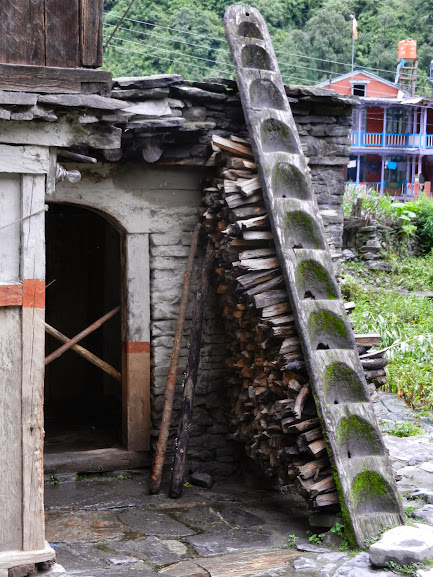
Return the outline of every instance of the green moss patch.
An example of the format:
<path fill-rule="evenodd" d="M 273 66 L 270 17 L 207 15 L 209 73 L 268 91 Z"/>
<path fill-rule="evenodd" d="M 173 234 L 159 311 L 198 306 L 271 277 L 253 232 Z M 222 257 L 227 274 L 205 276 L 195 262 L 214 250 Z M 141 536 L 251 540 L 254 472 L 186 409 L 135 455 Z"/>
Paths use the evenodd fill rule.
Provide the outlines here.
<path fill-rule="evenodd" d="M 323 266 L 315 261 L 309 260 L 300 263 L 297 269 L 298 290 L 302 293 L 309 291 L 313 293 L 317 299 L 325 298 L 332 300 L 337 299 L 338 295 L 335 285 L 330 276 Z M 303 299 L 303 294 L 299 296 Z"/>

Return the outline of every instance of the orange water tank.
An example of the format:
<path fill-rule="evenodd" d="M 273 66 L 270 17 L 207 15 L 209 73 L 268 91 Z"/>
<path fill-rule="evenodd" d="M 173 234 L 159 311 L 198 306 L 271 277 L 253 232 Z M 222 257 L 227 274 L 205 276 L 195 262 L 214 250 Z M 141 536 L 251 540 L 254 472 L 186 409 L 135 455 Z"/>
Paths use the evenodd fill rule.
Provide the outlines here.
<path fill-rule="evenodd" d="M 412 39 L 406 39 L 398 42 L 398 60 L 405 59 L 416 59 L 417 57 L 416 50 L 417 52 L 417 41 Z"/>

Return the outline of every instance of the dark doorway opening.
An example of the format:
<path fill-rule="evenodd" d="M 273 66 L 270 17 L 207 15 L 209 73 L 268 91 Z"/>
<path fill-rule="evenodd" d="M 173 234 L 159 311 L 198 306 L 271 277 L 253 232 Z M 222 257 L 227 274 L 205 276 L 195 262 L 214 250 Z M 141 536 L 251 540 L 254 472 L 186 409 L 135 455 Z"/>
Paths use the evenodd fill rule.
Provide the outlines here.
<path fill-rule="evenodd" d="M 46 322 L 70 339 L 121 303 L 120 234 L 108 221 L 98 214 L 77 206 L 62 204 L 51 204 L 46 219 L 46 253 L 47 261 Z M 45 383 L 45 454 L 108 448 L 121 446 L 121 427 L 122 404 L 121 383 L 81 357 L 72 349 L 46 366 Z M 78 343 L 120 371 L 121 367 L 121 320 L 119 313 Z M 51 336 L 46 336 L 46 354 L 49 354 L 63 344 Z"/>

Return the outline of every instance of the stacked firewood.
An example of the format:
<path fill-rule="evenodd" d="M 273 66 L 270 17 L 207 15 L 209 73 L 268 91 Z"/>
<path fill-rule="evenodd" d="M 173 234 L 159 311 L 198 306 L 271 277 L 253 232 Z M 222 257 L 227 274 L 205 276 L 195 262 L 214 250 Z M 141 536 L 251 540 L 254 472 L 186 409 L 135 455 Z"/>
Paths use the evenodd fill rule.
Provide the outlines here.
<path fill-rule="evenodd" d="M 217 257 L 216 274 L 223 315 L 226 325 L 229 376 L 228 382 L 232 403 L 231 423 L 233 438 L 244 443 L 247 453 L 281 489 L 296 486 L 315 508 L 338 507 L 338 499 L 321 427 L 312 395 L 291 308 L 276 253 L 274 242 L 252 151 L 248 141 L 235 137 L 229 139 L 213 136 L 214 153 L 207 164 L 217 167 L 217 176 L 205 191 L 205 209 L 203 217 L 208 234 L 214 244 Z M 384 378 L 384 359 L 372 357 L 365 361 L 366 377 L 370 380 Z M 369 348 L 378 344 L 378 335 L 358 335 L 360 353 L 366 353 Z M 350 302 L 346 307 L 349 313 L 355 306 Z"/>

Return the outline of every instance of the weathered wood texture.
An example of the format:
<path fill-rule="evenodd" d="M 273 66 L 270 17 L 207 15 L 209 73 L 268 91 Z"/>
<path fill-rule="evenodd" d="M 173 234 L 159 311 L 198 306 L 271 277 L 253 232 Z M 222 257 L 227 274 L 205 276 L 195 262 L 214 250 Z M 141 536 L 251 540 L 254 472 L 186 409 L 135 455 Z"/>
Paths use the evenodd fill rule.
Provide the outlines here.
<path fill-rule="evenodd" d="M 335 470 L 346 530 L 352 541 L 362 547 L 366 538 L 376 535 L 383 525 L 404 523 L 404 517 L 393 474 L 368 395 L 365 379 L 339 290 L 333 278 L 332 262 L 323 225 L 296 127 L 289 106 L 266 24 L 258 11 L 250 6 L 229 6 L 225 15 L 226 34 L 237 72 L 239 90 L 261 183 L 267 212 L 272 225 L 277 252 L 288 295 L 288 303 L 269 304 L 268 309 L 285 305 L 292 310 L 318 413 L 328 444 L 330 458 Z M 310 443 L 301 435 L 301 441 L 315 459 L 326 453 L 325 441 L 321 438 Z M 328 503 L 338 499 L 335 495 L 315 500 Z M 297 407 L 299 419 L 302 410 L 302 398 Z M 297 395 L 306 394 L 305 387 Z"/>
<path fill-rule="evenodd" d="M 0 161 L 0 264 L 0 282 L 9 284 L 20 281 L 20 270 L 19 253 L 21 229 L 19 222 L 21 215 L 20 197 L 21 193 L 21 184 L 19 176 L 2 173 L 2 164 Z"/>
<path fill-rule="evenodd" d="M 123 268 L 125 276 L 123 286 L 122 332 L 123 346 L 122 373 L 123 377 L 122 386 L 123 433 L 123 440 L 129 451 L 146 451 L 150 449 L 150 281 L 149 258 L 149 234 L 126 234 L 123 243 Z"/>
<path fill-rule="evenodd" d="M 199 364 L 204 314 L 209 284 L 209 279 L 214 260 L 214 252 L 209 242 L 204 259 L 200 266 L 200 272 L 197 289 L 195 304 L 192 319 L 192 324 L 190 340 L 190 346 L 184 381 L 184 391 L 177 437 L 175 445 L 175 450 L 169 494 L 170 498 L 177 498 L 181 496 L 183 488 L 184 471 L 191 427 L 193 407 Z"/>
<path fill-rule="evenodd" d="M 150 486 L 150 492 L 154 494 L 158 492 L 160 488 L 165 455 L 167 449 L 174 399 L 183 330 L 185 319 L 193 268 L 201 226 L 197 224 L 194 230 L 183 281 L 182 291 L 175 335 L 174 339 L 166 388 L 164 398 L 164 407 L 162 416 L 159 436 L 156 451 Z"/>
<path fill-rule="evenodd" d="M 98 94 L 102 96 L 110 96 L 112 75 L 109 71 L 80 68 L 50 67 L 33 65 L 0 63 L 0 89 L 41 93 L 73 93 Z"/>
<path fill-rule="evenodd" d="M 103 0 L 81 0 L 81 26 L 80 30 L 81 50 L 81 65 L 85 67 L 97 67 L 102 66 L 103 28 L 102 22 L 103 6 Z"/>
<path fill-rule="evenodd" d="M 45 65 L 45 17 L 44 2 L 39 0 L 3 0 L 0 4 L 0 62 L 22 64 L 26 64 Z"/>
<path fill-rule="evenodd" d="M 146 467 L 150 465 L 150 457 L 148 453 L 142 452 L 133 452 L 122 449 L 113 448 L 85 451 L 80 451 L 74 452 L 45 454 L 44 461 L 44 468 L 45 474 L 74 473 L 78 473 L 84 471 L 98 473 L 111 471 L 133 469 Z"/>
<path fill-rule="evenodd" d="M 45 241 L 44 230 L 45 196 L 45 178 L 49 169 L 47 152 L 41 149 L 39 158 L 34 147 L 15 147 L 15 161 L 11 160 L 10 147 L 2 147 L 4 154 L 0 159 L 0 241 L 1 253 L 0 282 L 21 287 L 21 303 L 0 309 L 1 320 L 0 325 L 0 445 L 0 493 L 1 497 L 0 522 L 0 568 L 12 567 L 21 563 L 48 560 L 54 558 L 54 552 L 47 545 L 44 539 L 43 482 L 43 444 L 44 310 Z M 18 174 L 28 170 L 28 174 Z"/>
<path fill-rule="evenodd" d="M 0 7 L 0 62 L 16 64 L 47 66 L 77 67 L 82 66 L 94 68 L 102 65 L 102 26 L 103 4 L 101 0 L 2 0 Z"/>
<path fill-rule="evenodd" d="M 31 564 L 39 563 L 41 562 L 55 560 L 55 552 L 46 541 L 42 549 L 34 551 L 20 551 L 16 550 L 4 552 L 5 553 L 0 552 L 0 571 L 11 568 Z"/>
<path fill-rule="evenodd" d="M 22 313 L 22 434 L 23 459 L 23 550 L 39 550 L 44 548 L 45 536 L 43 490 L 43 446 L 44 434 L 43 421 L 45 332 L 44 328 L 45 312 L 44 286 L 45 270 L 45 215 L 42 213 L 22 221 L 22 237 L 21 270 L 24 281 L 31 280 L 36 291 L 41 290 L 42 294 L 33 293 L 28 302 L 24 299 Z M 45 175 L 22 175 L 22 216 L 43 210 L 45 203 Z"/>
<path fill-rule="evenodd" d="M 19 308 L 14 307 L 6 309 L 0 309 L 0 444 L 0 501 L 1 505 L 0 534 L 0 551 L 20 550 L 22 546 L 22 459 L 21 432 L 21 389 L 18 385 L 21 379 L 21 312 Z"/>

